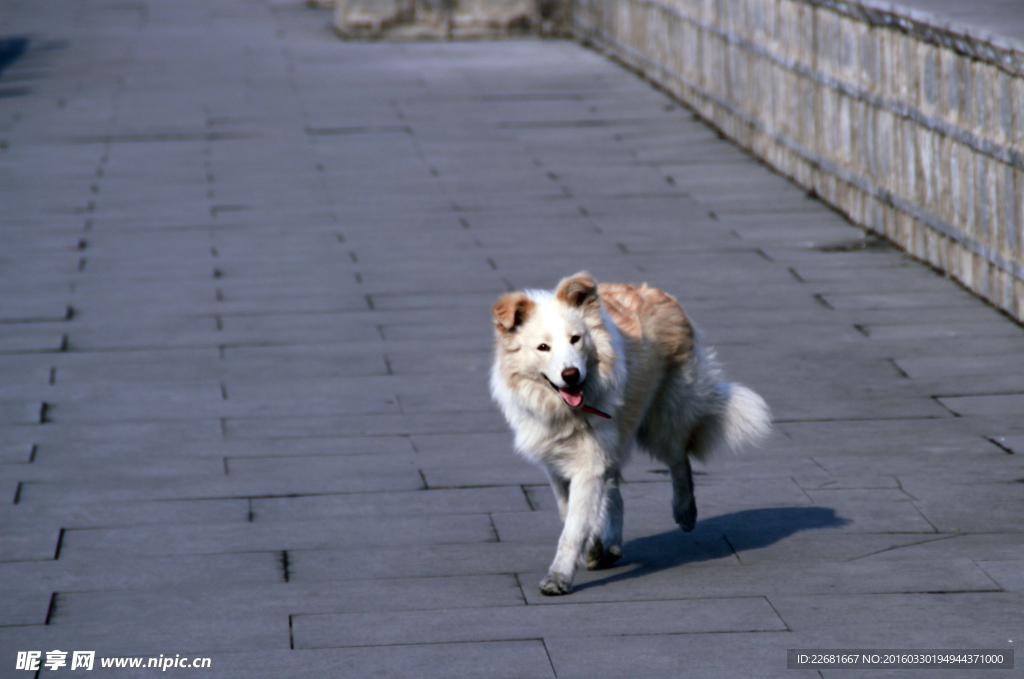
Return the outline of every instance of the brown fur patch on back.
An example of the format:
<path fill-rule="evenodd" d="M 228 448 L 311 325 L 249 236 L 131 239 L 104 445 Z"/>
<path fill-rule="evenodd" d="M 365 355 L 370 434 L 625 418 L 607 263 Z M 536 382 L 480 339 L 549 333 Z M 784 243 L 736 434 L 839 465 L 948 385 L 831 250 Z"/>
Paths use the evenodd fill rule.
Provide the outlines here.
<path fill-rule="evenodd" d="M 686 363 L 693 353 L 693 328 L 676 300 L 661 290 L 644 284 L 599 284 L 598 289 L 599 297 L 611 319 L 619 329 L 623 338 L 628 377 L 623 396 L 623 404 L 616 413 L 620 431 L 624 436 L 634 432 L 661 387 L 661 383 L 670 372 Z"/>
<path fill-rule="evenodd" d="M 521 292 L 506 294 L 492 304 L 492 315 L 497 329 L 502 332 L 510 332 L 525 322 L 536 306 L 534 302 Z"/>
<path fill-rule="evenodd" d="M 625 336 L 634 341 L 650 345 L 659 358 L 674 366 L 682 365 L 688 360 L 693 348 L 693 328 L 679 304 L 672 296 L 659 289 L 643 284 L 600 284 L 597 290 L 609 315 Z"/>

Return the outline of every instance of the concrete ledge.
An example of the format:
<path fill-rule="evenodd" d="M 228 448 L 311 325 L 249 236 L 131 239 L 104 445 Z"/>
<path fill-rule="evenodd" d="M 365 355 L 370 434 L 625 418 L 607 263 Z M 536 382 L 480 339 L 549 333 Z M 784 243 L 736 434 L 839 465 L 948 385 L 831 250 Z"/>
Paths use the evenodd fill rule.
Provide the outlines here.
<path fill-rule="evenodd" d="M 573 17 L 577 37 L 603 46 L 678 96 L 733 139 L 846 214 L 851 220 L 890 238 L 914 256 L 933 264 L 1020 320 L 1024 320 L 1024 49 L 1015 39 L 973 35 L 971 30 L 922 12 L 870 1 L 794 0 L 577 0 Z"/>
<path fill-rule="evenodd" d="M 560 0 L 335 0 L 334 28 L 340 36 L 349 39 L 457 39 L 499 37 L 522 34 L 559 35 L 565 30 L 568 14 L 566 4 Z"/>

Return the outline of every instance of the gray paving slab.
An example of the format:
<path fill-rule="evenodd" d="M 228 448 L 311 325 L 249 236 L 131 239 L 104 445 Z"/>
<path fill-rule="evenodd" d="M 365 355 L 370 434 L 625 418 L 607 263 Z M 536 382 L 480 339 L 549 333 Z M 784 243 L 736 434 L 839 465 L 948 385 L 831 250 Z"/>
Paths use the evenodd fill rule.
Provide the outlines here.
<path fill-rule="evenodd" d="M 0 568 L 4 576 L 21 582 L 25 592 L 81 591 L 86 592 L 135 590 L 151 590 L 219 583 L 258 588 L 275 585 L 283 580 L 282 554 L 271 552 L 260 553 L 244 552 L 239 553 L 137 557 L 129 555 L 119 559 L 99 562 L 90 557 L 78 559 L 72 554 L 62 554 L 60 559 L 43 559 L 5 563 Z"/>
<path fill-rule="evenodd" d="M 121 618 L 111 625 L 99 626 L 95 623 L 55 625 L 30 625 L 0 628 L 0 637 L 6 649 L 35 649 L 49 645 L 56 649 L 86 650 L 103 646 L 111 649 L 110 655 L 137 655 L 156 656 L 160 654 L 203 655 L 215 652 L 266 649 L 287 650 L 287 615 L 281 622 L 280 617 L 267 615 L 249 616 L 230 625 L 207 615 L 197 619 L 186 625 L 169 617 L 161 623 L 136 624 L 129 618 Z"/>
<path fill-rule="evenodd" d="M 127 618 L 140 625 L 159 624 L 162 618 L 192 619 L 203 609 L 211 606 L 230 615 L 235 611 L 247 610 L 253 617 L 265 614 L 308 615 L 350 615 L 355 613 L 454 610 L 458 608 L 476 608 L 483 609 L 525 606 L 514 574 L 432 578 L 406 578 L 389 580 L 387 588 L 369 588 L 361 582 L 305 583 L 286 583 L 281 579 L 281 586 L 268 589 L 265 597 L 258 601 L 252 598 L 248 587 L 220 583 L 214 586 L 179 586 L 174 588 L 179 595 L 168 601 L 167 591 L 70 592 L 62 593 L 58 612 L 51 616 L 51 625 L 58 615 L 69 624 L 91 621 L 114 625 Z"/>
<path fill-rule="evenodd" d="M 970 415 L 1005 415 L 1011 417 L 1019 417 L 1024 410 L 1024 393 L 1018 393 L 944 397 L 936 399 L 943 405 L 959 416 Z"/>
<path fill-rule="evenodd" d="M 44 521 L 58 522 L 65 529 L 82 528 L 118 527 L 163 524 L 193 524 L 226 523 L 234 521 L 248 521 L 249 509 L 247 499 L 241 499 L 153 502 L 98 502 L 94 500 L 81 503 L 66 502 L 61 505 L 43 500 L 47 493 L 36 493 L 36 483 L 23 483 L 19 500 L 24 499 L 27 506 L 15 516 L 0 518 L 0 528 L 11 532 L 27 530 Z"/>
<path fill-rule="evenodd" d="M 869 338 L 880 340 L 911 340 L 955 338 L 963 337 L 979 340 L 996 337 L 1007 337 L 1019 342 L 1020 336 L 1017 325 L 998 322 L 965 324 L 959 323 L 938 323 L 882 325 L 868 325 L 863 327 Z"/>
<path fill-rule="evenodd" d="M 237 415 L 242 416 L 266 413 L 279 416 L 312 415 L 343 411 L 353 413 L 398 413 L 402 411 L 398 398 L 399 388 L 398 381 L 392 377 L 339 377 L 337 371 L 328 371 L 318 379 L 305 376 L 303 367 L 289 367 L 286 371 L 276 370 L 274 375 L 269 369 L 265 379 L 238 381 L 232 384 L 229 391 L 227 384 L 218 388 L 218 396 L 224 403 L 220 404 L 226 416 Z M 332 399 L 331 394 L 340 388 L 345 390 L 346 398 L 339 400 Z M 315 362 L 309 361 L 309 372 L 315 372 Z M 383 365 L 385 361 L 383 356 L 378 356 L 378 361 Z M 251 373 L 258 376 L 258 369 Z"/>
<path fill-rule="evenodd" d="M 342 523 L 324 520 L 282 523 L 248 524 L 241 528 L 232 524 L 159 526 L 140 528 L 91 529 L 65 531 L 62 543 L 62 552 L 150 555 L 201 554 L 247 551 L 273 551 L 280 545 L 280 550 L 328 548 L 338 545 L 391 546 L 431 542 L 447 543 L 488 542 L 497 540 L 490 520 L 486 515 L 428 516 L 351 519 Z"/>
<path fill-rule="evenodd" d="M 457 676 L 472 676 L 487 679 L 547 679 L 555 676 L 543 640 L 520 641 L 307 650 L 295 649 L 273 650 L 262 649 L 207 654 L 218 676 L 232 679 L 275 678 L 293 671 L 296 666 L 301 666 L 304 671 L 324 675 L 336 674 L 340 668 L 354 676 L 418 677 L 434 669 Z M 109 677 L 132 676 L 130 669 L 100 669 L 97 660 L 96 676 Z M 196 669 L 169 669 L 160 673 L 174 677 L 195 676 Z M 152 673 L 152 669 L 142 669 L 135 676 Z"/>
<path fill-rule="evenodd" d="M 517 486 L 420 490 L 403 493 L 394 492 L 376 493 L 372 497 L 362 494 L 329 494 L 260 498 L 254 498 L 251 502 L 253 521 L 289 521 L 332 518 L 341 519 L 354 516 L 400 515 L 414 513 L 449 514 L 531 511 L 531 505 L 522 489 Z"/>
<path fill-rule="evenodd" d="M 769 599 L 797 591 L 810 596 L 840 593 L 851 595 L 945 592 L 998 592 L 1000 588 L 985 571 L 969 559 L 945 559 L 940 563 L 871 563 L 856 561 L 848 563 L 802 564 L 797 573 L 790 564 L 719 565 L 715 564 L 691 565 L 689 559 L 702 560 L 704 556 L 699 549 L 692 556 L 648 562 L 624 571 L 625 566 L 601 572 L 582 575 L 576 588 L 577 600 L 584 602 L 603 602 L 748 596 L 765 596 Z M 544 605 L 550 601 L 533 588 L 523 588 L 530 604 Z M 543 566 L 535 572 L 519 574 L 524 584 L 539 583 L 545 572 Z M 686 578 L 672 577 L 670 569 L 682 569 Z"/>
<path fill-rule="evenodd" d="M 781 654 L 776 650 L 794 636 L 788 632 L 760 632 L 698 635 L 616 636 L 553 639 L 546 644 L 559 677 L 581 677 L 598 675 L 613 678 L 625 678 L 640 674 L 646 677 L 679 677 L 683 672 L 715 679 L 741 676 L 762 679 L 791 677 L 795 679 L 820 676 L 816 670 L 786 670 L 785 653 Z"/>
<path fill-rule="evenodd" d="M 393 547 L 364 547 L 358 550 L 344 549 L 289 550 L 289 567 L 292 581 L 310 581 L 359 580 L 370 586 L 379 580 L 386 584 L 389 579 L 406 577 L 427 578 L 458 575 L 523 573 L 544 562 L 551 554 L 548 545 L 488 542 L 480 543 L 426 544 Z"/>
<path fill-rule="evenodd" d="M 31 462 L 36 448 L 35 444 L 29 443 L 9 443 L 0 449 L 0 464 L 26 464 Z"/>
<path fill-rule="evenodd" d="M 401 640 L 406 643 L 436 643 L 519 639 L 537 634 L 546 639 L 578 635 L 580 629 L 573 623 L 581 618 L 589 621 L 587 628 L 590 633 L 615 634 L 624 628 L 635 634 L 675 634 L 730 631 L 741 632 L 783 630 L 785 626 L 765 599 L 759 597 L 722 600 L 691 599 L 686 601 L 636 602 L 614 606 L 598 604 L 572 604 L 561 606 L 517 606 L 402 613 L 298 615 L 293 617 L 293 629 L 297 647 L 304 648 L 391 645 Z"/>
<path fill-rule="evenodd" d="M 679 105 L 600 55 L 567 41 L 356 43 L 337 41 L 326 13 L 297 0 L 86 3 L 73 12 L 55 0 L 10 3 L 0 15 L 0 35 L 31 35 L 28 52 L 0 74 L 0 88 L 25 87 L 0 101 L 0 493 L 0 631 L 0 677 L 10 674 L 15 650 L 93 648 L 102 655 L 208 654 L 221 677 L 346 676 L 550 677 L 804 676 L 785 667 L 786 648 L 836 646 L 1009 647 L 1019 629 L 1022 483 L 1021 328 L 949 281 L 854 227 L 724 140 Z M 773 409 L 776 430 L 762 448 L 696 465 L 698 527 L 685 535 L 672 522 L 667 471 L 641 455 L 624 470 L 625 556 L 613 569 L 581 573 L 573 596 L 550 600 L 536 590 L 561 528 L 543 473 L 516 456 L 486 387 L 492 348 L 489 304 L 508 288 L 543 287 L 582 267 L 602 280 L 647 281 L 675 294 L 718 352 L 728 377 L 761 391 Z M 99 676 L 133 676 L 132 671 L 96 668 Z"/>
<path fill-rule="evenodd" d="M 950 642 L 965 644 L 965 647 L 983 647 L 985 642 L 995 644 L 999 648 L 1006 648 L 1009 639 L 1017 639 L 1004 634 L 1016 615 L 1012 608 L 1018 603 L 1020 595 L 1015 593 L 983 592 L 971 593 L 946 594 L 898 595 L 889 598 L 894 609 L 882 619 L 877 619 L 877 607 L 883 600 L 879 595 L 868 595 L 854 599 L 844 596 L 836 597 L 850 602 L 847 614 L 852 618 L 865 617 L 875 620 L 873 629 L 865 630 L 858 636 L 861 643 L 883 643 L 886 634 L 900 633 L 901 627 L 914 619 L 915 635 L 938 633 Z M 824 617 L 813 601 L 796 596 L 790 599 L 779 597 L 780 614 L 787 617 L 788 624 L 796 632 L 814 630 L 819 638 L 827 643 L 834 633 L 822 624 Z"/>
<path fill-rule="evenodd" d="M 31 531 L 21 531 L 8 535 L 0 546 L 0 561 L 7 562 L 18 562 L 41 561 L 54 559 L 57 552 L 57 546 L 61 536 L 59 526 L 46 527 L 47 526 L 33 526 Z M 12 500 L 16 492 L 4 494 Z"/>
<path fill-rule="evenodd" d="M 504 422 L 498 413 L 475 412 L 471 413 L 450 413 L 425 415 L 367 415 L 359 417 L 346 415 L 267 418 L 227 418 L 224 427 L 225 437 L 236 439 L 271 439 L 319 437 L 349 437 L 409 435 L 418 433 L 499 432 L 505 429 Z"/>

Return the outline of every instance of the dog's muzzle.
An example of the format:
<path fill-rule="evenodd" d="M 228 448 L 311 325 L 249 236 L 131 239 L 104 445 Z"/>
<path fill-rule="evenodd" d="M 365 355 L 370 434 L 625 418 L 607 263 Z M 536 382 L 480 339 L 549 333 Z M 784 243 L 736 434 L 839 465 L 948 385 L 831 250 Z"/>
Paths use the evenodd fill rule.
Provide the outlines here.
<path fill-rule="evenodd" d="M 569 370 L 575 370 L 576 374 L 573 384 L 568 384 L 564 387 L 559 387 L 549 378 L 545 374 L 541 373 L 550 386 L 557 392 L 566 404 L 572 408 L 577 408 L 582 404 L 583 398 L 583 384 L 575 384 L 575 380 L 578 379 L 579 371 L 576 369 L 567 369 L 563 374 Z"/>

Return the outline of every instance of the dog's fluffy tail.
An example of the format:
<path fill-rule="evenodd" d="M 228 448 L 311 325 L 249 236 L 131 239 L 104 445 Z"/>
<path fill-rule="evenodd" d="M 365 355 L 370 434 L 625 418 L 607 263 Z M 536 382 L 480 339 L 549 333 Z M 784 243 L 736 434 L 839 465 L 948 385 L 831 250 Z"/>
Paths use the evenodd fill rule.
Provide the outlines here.
<path fill-rule="evenodd" d="M 762 440 L 767 436 L 771 429 L 769 408 L 763 399 L 749 388 L 736 384 L 720 385 L 727 393 L 726 407 L 720 422 L 722 439 L 725 445 L 734 451 Z"/>
<path fill-rule="evenodd" d="M 725 448 L 736 451 L 761 441 L 769 434 L 771 427 L 770 411 L 766 403 L 756 392 L 742 385 L 723 381 L 714 351 L 709 348 L 701 348 L 700 335 L 696 335 L 690 375 L 694 376 L 692 383 L 695 402 L 706 404 L 697 417 L 698 425 L 691 431 L 687 449 L 687 454 L 699 460 L 705 460 L 718 450 Z"/>
<path fill-rule="evenodd" d="M 715 399 L 717 405 L 692 432 L 687 449 L 689 455 L 699 460 L 705 460 L 718 450 L 726 448 L 736 451 L 749 445 L 757 443 L 767 436 L 771 429 L 769 409 L 763 399 L 749 388 L 737 384 L 719 383 L 714 386 Z"/>

